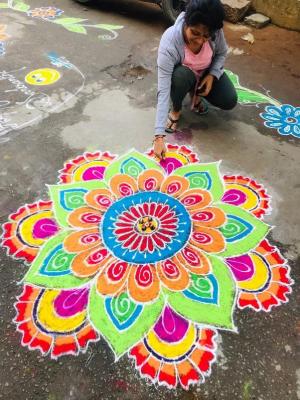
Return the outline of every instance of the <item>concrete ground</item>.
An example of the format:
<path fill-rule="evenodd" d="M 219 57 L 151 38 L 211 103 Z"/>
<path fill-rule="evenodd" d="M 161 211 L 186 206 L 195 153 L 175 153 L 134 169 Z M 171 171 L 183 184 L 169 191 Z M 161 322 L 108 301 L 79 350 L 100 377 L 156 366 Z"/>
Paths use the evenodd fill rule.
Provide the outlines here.
<path fill-rule="evenodd" d="M 7 25 L 6 55 L 0 58 L 0 71 L 12 71 L 16 78 L 45 65 L 47 52 L 53 52 L 65 57 L 77 67 L 77 71 L 65 69 L 60 84 L 40 90 L 50 97 L 55 106 L 50 114 L 42 102 L 40 109 L 26 109 L 22 103 L 26 97 L 20 90 L 7 92 L 7 98 L 3 97 L 3 90 L 9 90 L 7 80 L 0 80 L 0 106 L 8 101 L 15 105 L 16 114 L 11 115 L 16 127 L 10 131 L 9 121 L 3 121 L 0 136 L 0 223 L 5 222 L 9 214 L 23 204 L 47 197 L 46 184 L 56 183 L 58 171 L 65 161 L 87 150 L 107 150 L 119 155 L 133 147 L 144 152 L 151 144 L 155 112 L 156 92 L 156 53 L 160 37 L 167 24 L 158 6 L 134 1 L 118 0 L 102 0 L 97 7 L 86 8 L 70 0 L 27 0 L 31 7 L 54 6 L 64 9 L 66 17 L 87 18 L 89 24 L 123 25 L 123 29 L 117 29 L 118 37 L 112 40 L 99 39 L 106 31 L 89 28 L 87 35 L 71 32 L 56 24 L 28 17 L 25 13 L 0 8 L 0 24 Z M 297 285 L 294 285 L 289 303 L 268 313 L 238 312 L 236 319 L 240 334 L 222 333 L 219 345 L 218 362 L 214 364 L 212 374 L 205 384 L 196 387 L 187 392 L 179 389 L 175 392 L 148 385 L 141 379 L 130 361 L 125 357 L 115 364 L 110 350 L 103 340 L 91 346 L 87 353 L 78 357 L 66 357 L 56 362 L 21 347 L 20 338 L 12 322 L 15 313 L 13 303 L 20 290 L 17 285 L 26 271 L 21 263 L 11 261 L 2 249 L 0 255 L 0 398 L 7 400 L 141 399 L 258 400 L 294 400 L 300 397 L 300 371 L 297 367 L 297 322 L 299 315 L 297 304 Z M 273 213 L 265 220 L 275 227 L 269 239 L 280 248 L 292 269 L 292 276 L 296 283 L 299 272 L 300 229 L 299 196 L 300 190 L 299 167 L 299 139 L 280 136 L 277 131 L 265 128 L 259 114 L 264 106 L 238 106 L 230 112 L 212 111 L 202 118 L 192 114 L 186 105 L 178 133 L 168 138 L 169 142 L 190 145 L 200 156 L 202 161 L 214 161 L 222 159 L 222 172 L 249 176 L 264 184 L 272 198 Z M 300 51 L 300 34 L 271 26 L 259 31 L 253 31 L 256 40 L 253 45 L 240 39 L 249 30 L 241 26 L 226 25 L 226 35 L 232 51 L 228 58 L 226 67 L 238 74 L 242 85 L 262 92 L 268 91 L 280 102 L 299 106 Z"/>

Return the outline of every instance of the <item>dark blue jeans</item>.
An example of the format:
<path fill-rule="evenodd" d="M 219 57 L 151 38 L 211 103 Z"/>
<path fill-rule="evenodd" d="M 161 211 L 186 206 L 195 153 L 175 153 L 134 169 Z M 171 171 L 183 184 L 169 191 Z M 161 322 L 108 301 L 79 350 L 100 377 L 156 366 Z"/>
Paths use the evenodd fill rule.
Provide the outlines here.
<path fill-rule="evenodd" d="M 171 94 L 171 98 L 173 105 L 173 109 L 177 112 L 181 110 L 183 101 L 185 97 L 190 91 L 194 91 L 197 80 L 195 75 L 192 70 L 187 67 L 179 65 L 174 68 L 172 77 Z M 237 93 L 232 83 L 226 73 L 223 73 L 219 80 L 215 78 L 213 84 L 211 91 L 205 98 L 208 102 L 214 106 L 224 110 L 231 110 L 237 105 Z"/>

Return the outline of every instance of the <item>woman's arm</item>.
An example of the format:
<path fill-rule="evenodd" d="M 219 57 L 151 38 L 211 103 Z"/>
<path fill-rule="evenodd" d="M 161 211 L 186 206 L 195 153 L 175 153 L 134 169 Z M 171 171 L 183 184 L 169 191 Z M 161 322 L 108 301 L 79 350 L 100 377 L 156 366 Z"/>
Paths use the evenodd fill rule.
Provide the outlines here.
<path fill-rule="evenodd" d="M 224 68 L 225 60 L 227 56 L 228 48 L 224 34 L 223 30 L 221 29 L 216 35 L 216 41 L 215 54 L 213 58 L 212 63 L 209 70 L 209 73 L 218 79 L 222 76 L 224 72 Z"/>
<path fill-rule="evenodd" d="M 168 115 L 170 99 L 171 85 L 172 76 L 176 61 L 174 56 L 165 48 L 160 46 L 158 53 L 157 66 L 158 64 L 158 81 L 157 104 L 156 116 L 155 129 L 155 134 L 165 134 L 165 128 Z"/>
<path fill-rule="evenodd" d="M 164 50 L 160 48 L 158 54 L 158 58 L 157 62 L 158 66 L 158 81 L 157 104 L 156 115 L 155 130 L 155 134 L 153 143 L 154 153 L 160 159 L 165 159 L 166 147 L 164 138 L 165 136 L 165 131 L 166 123 L 168 115 L 170 98 L 171 85 L 172 75 L 174 67 L 174 63 L 172 61 L 172 57 Z"/>
<path fill-rule="evenodd" d="M 172 42 L 173 34 L 173 27 L 170 27 L 163 35 L 161 39 L 158 51 L 158 57 L 157 61 L 158 71 L 158 81 L 157 104 L 156 114 L 155 131 L 154 141 L 153 142 L 154 152 L 159 159 L 164 159 L 166 151 L 165 139 L 165 129 L 169 110 L 171 86 L 172 76 L 175 65 L 178 63 L 176 53 L 177 55 L 176 45 Z"/>

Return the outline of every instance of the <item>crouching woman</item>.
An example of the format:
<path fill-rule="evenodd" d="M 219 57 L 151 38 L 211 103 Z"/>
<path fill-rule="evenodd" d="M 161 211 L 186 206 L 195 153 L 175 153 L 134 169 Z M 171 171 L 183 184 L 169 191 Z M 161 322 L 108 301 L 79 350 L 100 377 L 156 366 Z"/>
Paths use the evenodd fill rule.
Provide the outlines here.
<path fill-rule="evenodd" d="M 159 158 L 163 158 L 166 150 L 165 141 L 166 132 L 171 133 L 175 131 L 180 118 L 183 100 L 188 93 L 190 94 L 192 109 L 201 115 L 207 112 L 207 102 L 220 109 L 227 110 L 234 108 L 237 103 L 237 94 L 232 83 L 224 71 L 224 65 L 228 49 L 223 31 L 224 11 L 220 0 L 190 0 L 185 11 L 179 15 L 174 25 L 165 31 L 161 39 L 158 52 L 158 89 L 154 144 L 154 152 Z M 171 100 L 173 109 L 169 110 Z"/>

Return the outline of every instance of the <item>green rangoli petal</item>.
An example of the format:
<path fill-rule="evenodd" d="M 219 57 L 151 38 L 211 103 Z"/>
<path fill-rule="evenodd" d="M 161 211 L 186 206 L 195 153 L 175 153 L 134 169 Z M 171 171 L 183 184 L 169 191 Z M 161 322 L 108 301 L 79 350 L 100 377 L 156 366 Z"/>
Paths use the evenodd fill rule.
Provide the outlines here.
<path fill-rule="evenodd" d="M 212 196 L 214 201 L 219 201 L 222 197 L 224 193 L 225 188 L 222 177 L 219 170 L 219 162 L 214 163 L 202 164 L 193 164 L 181 167 L 175 170 L 172 175 L 177 175 L 182 176 L 188 179 L 190 183 L 190 188 L 200 189 L 204 189 L 209 191 Z"/>
<path fill-rule="evenodd" d="M 217 206 L 225 212 L 227 216 L 227 222 L 223 227 L 219 228 L 226 240 L 226 248 L 223 252 L 218 254 L 219 256 L 226 257 L 236 256 L 244 254 L 253 249 L 263 240 L 270 230 L 270 226 L 257 218 L 252 214 L 241 208 L 236 206 L 224 204 L 217 204 Z"/>
<path fill-rule="evenodd" d="M 116 358 L 120 357 L 142 338 L 151 328 L 158 318 L 162 310 L 164 303 L 162 296 L 152 303 L 143 304 L 137 303 L 130 299 L 127 294 L 123 293 L 114 298 L 108 297 L 103 297 L 99 294 L 94 286 L 90 292 L 89 311 L 90 319 L 95 327 L 106 340 L 115 353 Z"/>
<path fill-rule="evenodd" d="M 233 320 L 233 315 L 236 299 L 236 284 L 229 269 L 225 263 L 219 257 L 209 256 L 212 266 L 212 273 L 208 275 L 196 275 L 192 274 L 190 287 L 183 292 L 172 292 L 166 289 L 167 300 L 171 307 L 185 318 L 204 325 L 210 325 L 222 329 L 231 330 L 236 331 Z"/>
<path fill-rule="evenodd" d="M 107 168 L 105 172 L 105 181 L 109 182 L 112 177 L 117 174 L 126 174 L 133 177 L 133 178 L 137 178 L 139 175 L 141 173 L 147 169 L 155 169 L 163 173 L 164 173 L 163 169 L 152 159 L 134 150 L 112 162 Z"/>
<path fill-rule="evenodd" d="M 70 184 L 62 185 L 48 185 L 49 189 L 50 197 L 53 203 L 53 209 L 56 219 L 61 227 L 69 227 L 67 220 L 70 213 L 74 210 L 78 208 L 86 205 L 84 197 L 90 190 L 103 188 L 107 188 L 107 185 L 103 181 L 93 180 L 88 181 L 82 181 Z"/>
<path fill-rule="evenodd" d="M 41 249 L 24 278 L 24 282 L 47 288 L 60 289 L 67 289 L 76 288 L 84 285 L 91 280 L 89 278 L 84 278 L 84 279 L 74 276 L 70 268 L 72 260 L 77 255 L 65 252 L 63 248 L 63 241 L 71 231 L 65 231 L 48 240 Z"/>

